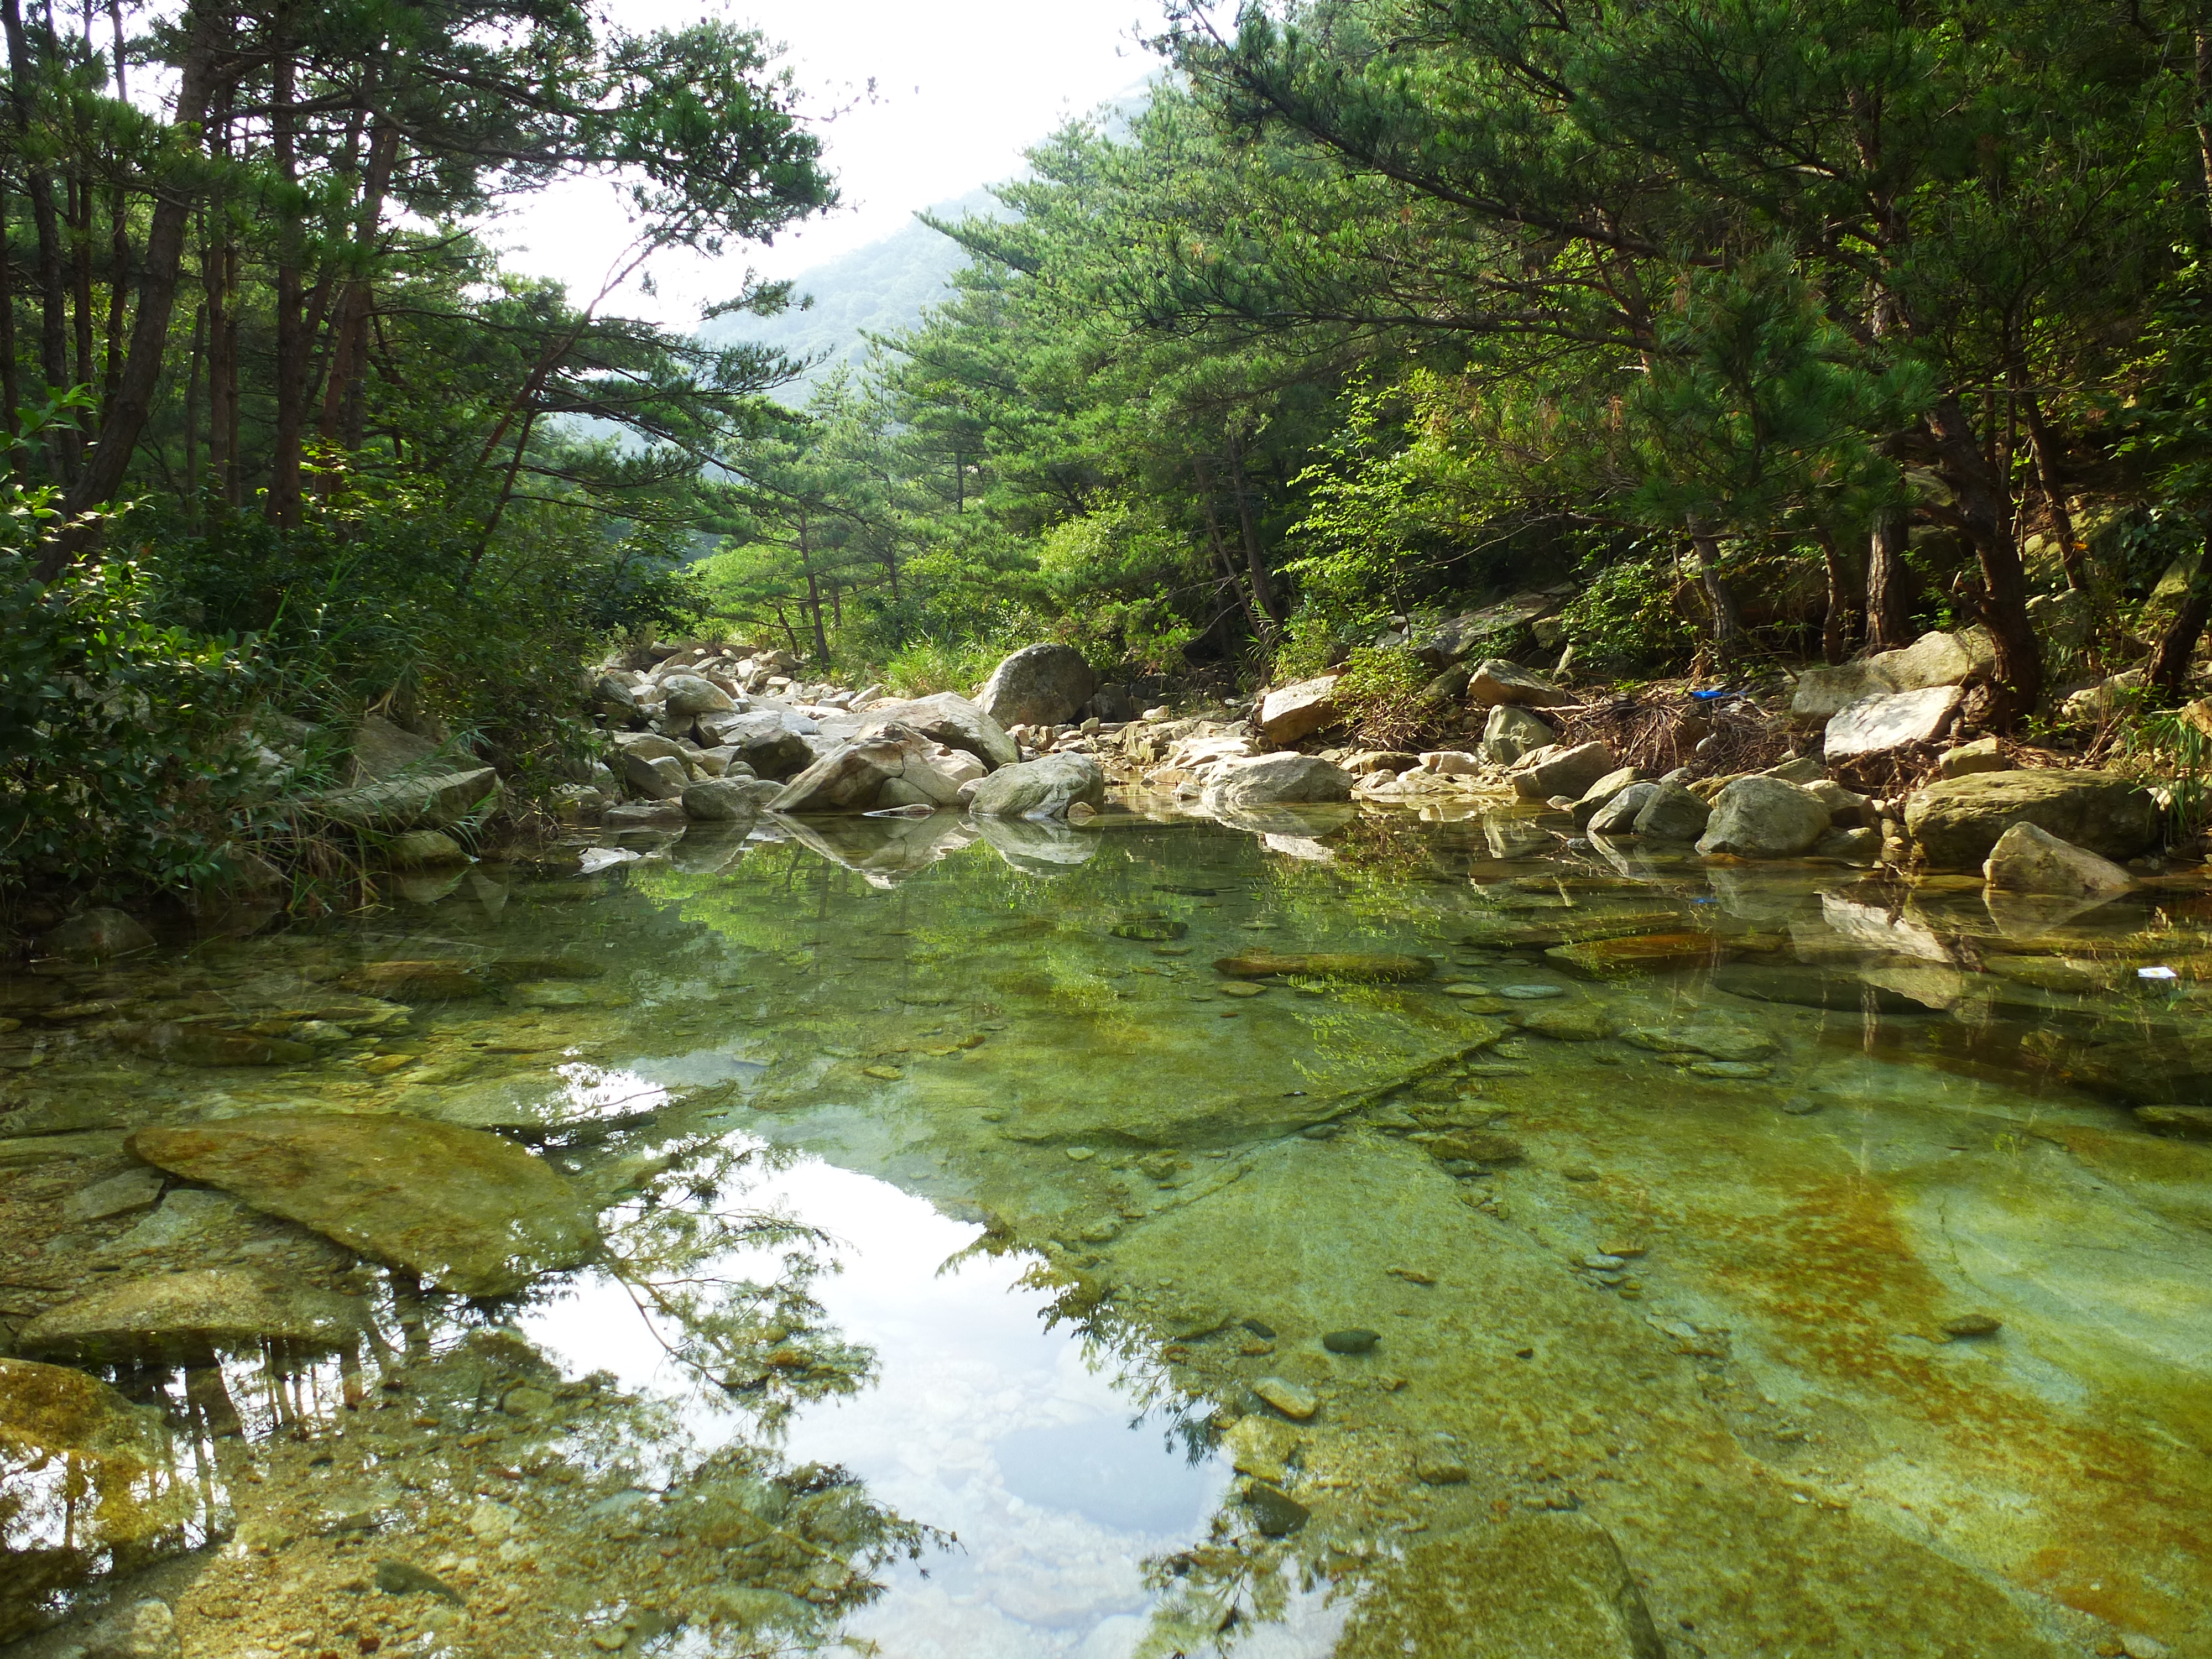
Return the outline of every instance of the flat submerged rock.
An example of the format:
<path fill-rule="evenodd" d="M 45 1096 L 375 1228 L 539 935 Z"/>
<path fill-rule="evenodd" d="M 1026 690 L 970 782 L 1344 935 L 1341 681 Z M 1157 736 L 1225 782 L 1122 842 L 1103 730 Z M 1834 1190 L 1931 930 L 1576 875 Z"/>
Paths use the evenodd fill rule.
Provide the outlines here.
<path fill-rule="evenodd" d="M 337 1346 L 363 1328 L 367 1310 L 362 1299 L 277 1280 L 240 1268 L 216 1268 L 120 1279 L 42 1314 L 18 1333 L 17 1344 L 30 1353 L 98 1363 L 190 1359 L 209 1350 L 252 1348 L 272 1339 L 312 1347 Z"/>
<path fill-rule="evenodd" d="M 564 1180 L 544 1163 L 491 1133 L 427 1119 L 307 1112 L 265 1114 L 184 1127 L 143 1129 L 129 1143 L 134 1154 L 171 1172 L 226 1189 L 255 1207 L 313 1229 L 363 1255 L 422 1274 L 446 1289 L 472 1296 L 509 1295 L 541 1271 L 580 1265 L 599 1243 L 594 1215 Z"/>

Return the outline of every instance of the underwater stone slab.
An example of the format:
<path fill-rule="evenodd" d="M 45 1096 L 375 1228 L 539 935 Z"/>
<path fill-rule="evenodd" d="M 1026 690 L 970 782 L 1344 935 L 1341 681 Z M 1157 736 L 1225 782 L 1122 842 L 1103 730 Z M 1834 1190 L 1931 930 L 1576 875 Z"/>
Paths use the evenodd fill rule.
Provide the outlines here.
<path fill-rule="evenodd" d="M 594 1215 L 562 1177 L 544 1163 L 490 1133 L 418 1118 L 303 1112 L 264 1114 L 191 1126 L 141 1130 L 129 1143 L 134 1154 L 164 1169 L 230 1191 L 255 1207 L 305 1225 L 366 1256 L 423 1274 L 445 1288 L 471 1296 L 500 1296 L 518 1290 L 538 1272 L 579 1265 L 599 1243 Z"/>
<path fill-rule="evenodd" d="M 1429 958 L 1403 955 L 1352 953 L 1279 953 L 1261 949 L 1215 960 L 1215 970 L 1234 979 L 1253 979 L 1282 975 L 1311 976 L 1384 983 L 1413 981 L 1430 978 L 1435 968 Z"/>
<path fill-rule="evenodd" d="M 1498 1525 L 1483 1523 L 1415 1546 L 1357 1609 L 1336 1650 L 1339 1659 L 1666 1659 L 1667 1650 L 1617 1544 L 1603 1528 L 1583 1516 L 1561 1513 L 1515 1517 Z"/>
<path fill-rule="evenodd" d="M 451 961 L 422 960 L 368 963 L 341 976 L 341 987 L 363 994 L 404 1003 L 463 1000 L 490 994 L 491 986 L 466 963 Z"/>
<path fill-rule="evenodd" d="M 1633 935 L 1564 945 L 1546 951 L 1546 957 L 1571 972 L 1588 978 L 1607 978 L 1713 967 L 1733 953 L 1726 942 L 1714 935 L 1700 932 L 1675 932 L 1665 933 Z"/>
<path fill-rule="evenodd" d="M 310 1062 L 318 1057 L 312 1046 L 284 1039 L 258 1036 L 189 1024 L 167 1023 L 127 1027 L 114 1034 L 118 1045 L 155 1058 L 202 1067 L 289 1066 Z"/>
<path fill-rule="evenodd" d="M 323 1348 L 342 1345 L 364 1326 L 368 1305 L 362 1299 L 271 1279 L 246 1269 L 224 1267 L 118 1279 L 40 1315 L 17 1334 L 17 1345 L 27 1353 L 99 1363 L 189 1358 L 207 1350 L 250 1347 L 271 1339 Z"/>

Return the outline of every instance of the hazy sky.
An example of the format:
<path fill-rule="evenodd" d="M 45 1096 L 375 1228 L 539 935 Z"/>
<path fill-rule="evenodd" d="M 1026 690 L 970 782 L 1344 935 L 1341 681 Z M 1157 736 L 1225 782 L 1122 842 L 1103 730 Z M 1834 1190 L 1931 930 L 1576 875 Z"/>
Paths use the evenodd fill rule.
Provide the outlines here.
<path fill-rule="evenodd" d="M 769 276 L 787 276 L 896 231 L 915 210 L 1017 173 L 1022 151 L 1060 123 L 1128 89 L 1156 67 L 1138 38 L 1159 24 L 1159 0 L 732 0 L 720 7 L 687 0 L 615 0 L 610 9 L 631 28 L 678 25 L 704 15 L 726 15 L 783 44 L 811 109 L 825 112 L 856 104 L 822 126 L 829 164 L 839 179 L 845 206 L 763 248 L 737 248 L 714 270 L 698 261 L 665 255 L 653 266 L 658 300 L 627 294 L 620 308 L 679 325 L 696 320 L 700 302 L 733 291 L 747 262 Z M 533 199 L 506 220 L 499 234 L 513 267 L 562 278 L 580 299 L 596 292 L 629 233 L 612 192 L 604 185 L 567 185 Z"/>

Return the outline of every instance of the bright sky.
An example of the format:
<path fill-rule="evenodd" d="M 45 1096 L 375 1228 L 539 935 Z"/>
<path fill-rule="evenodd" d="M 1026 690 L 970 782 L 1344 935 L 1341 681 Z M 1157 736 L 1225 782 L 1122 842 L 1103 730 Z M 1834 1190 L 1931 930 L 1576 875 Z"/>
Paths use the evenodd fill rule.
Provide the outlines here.
<path fill-rule="evenodd" d="M 845 206 L 766 247 L 733 249 L 720 264 L 665 255 L 652 268 L 658 299 L 625 293 L 619 308 L 679 326 L 696 321 L 700 303 L 733 293 L 748 263 L 769 277 L 790 276 L 897 231 L 915 210 L 1017 173 L 1022 152 L 1060 123 L 1130 90 L 1158 65 L 1139 39 L 1160 25 L 1159 0 L 608 0 L 626 27 L 676 27 L 704 15 L 726 15 L 783 44 L 811 109 L 824 112 L 853 106 L 820 128 Z M 629 233 L 612 191 L 602 185 L 565 185 L 532 199 L 507 218 L 500 234 L 514 268 L 561 278 L 579 300 L 596 294 Z"/>

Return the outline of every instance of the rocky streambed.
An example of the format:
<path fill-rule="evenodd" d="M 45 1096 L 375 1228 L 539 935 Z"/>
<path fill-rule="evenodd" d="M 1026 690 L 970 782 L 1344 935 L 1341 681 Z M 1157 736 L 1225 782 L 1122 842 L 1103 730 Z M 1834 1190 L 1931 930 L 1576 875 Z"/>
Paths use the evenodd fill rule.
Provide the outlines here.
<path fill-rule="evenodd" d="M 1035 817 L 944 806 L 591 825 L 530 858 L 415 872 L 388 910 L 341 923 L 161 946 L 87 923 L 0 996 L 0 1651 L 33 1655 L 771 1653 L 872 1642 L 885 1655 L 1929 1655 L 2212 1654 L 2205 1356 L 2212 1286 L 2212 888 L 2200 872 L 2131 869 L 2124 890 L 2020 904 L 1974 872 L 1903 878 L 1838 856 L 1716 857 L 1667 835 L 1589 835 L 1595 808 L 1455 786 L 1339 804 L 1225 799 L 1185 729 L 1177 766 L 1077 720 L 1043 737 L 1129 781 Z"/>

